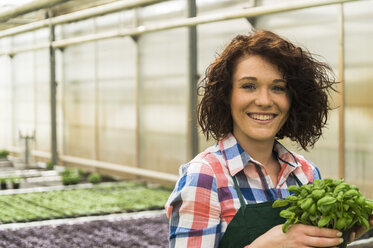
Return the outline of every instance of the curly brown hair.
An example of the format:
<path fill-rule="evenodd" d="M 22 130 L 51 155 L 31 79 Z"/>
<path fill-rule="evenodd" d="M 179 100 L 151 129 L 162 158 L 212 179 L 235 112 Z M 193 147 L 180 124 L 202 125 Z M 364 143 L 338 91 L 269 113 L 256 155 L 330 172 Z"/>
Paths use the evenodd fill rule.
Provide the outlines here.
<path fill-rule="evenodd" d="M 223 51 L 207 69 L 198 91 L 202 98 L 197 107 L 198 115 L 198 121 L 208 141 L 211 137 L 218 141 L 233 131 L 233 120 L 231 115 L 230 100 L 232 88 L 232 77 L 236 62 L 239 58 L 249 55 L 257 55 L 261 56 L 271 63 L 277 66 L 287 83 L 287 90 L 291 104 L 287 121 L 276 135 L 279 139 L 287 137 L 296 142 L 306 151 L 308 147 L 312 147 L 322 134 L 322 129 L 326 124 L 328 117 L 328 112 L 331 108 L 328 98 L 331 90 L 336 91 L 333 87 L 336 82 L 331 69 L 327 64 L 316 60 L 310 52 L 295 45 L 287 40 L 272 32 L 263 30 L 257 30 L 248 35 L 237 35 L 226 47 Z"/>

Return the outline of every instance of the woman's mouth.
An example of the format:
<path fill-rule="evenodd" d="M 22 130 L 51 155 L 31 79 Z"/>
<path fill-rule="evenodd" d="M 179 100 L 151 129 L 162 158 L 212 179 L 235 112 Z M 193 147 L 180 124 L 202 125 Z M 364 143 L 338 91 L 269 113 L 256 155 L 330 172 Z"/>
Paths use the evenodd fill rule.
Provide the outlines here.
<path fill-rule="evenodd" d="M 277 116 L 274 114 L 265 114 L 251 113 L 246 114 L 252 119 L 260 121 L 266 121 L 274 119 Z"/>

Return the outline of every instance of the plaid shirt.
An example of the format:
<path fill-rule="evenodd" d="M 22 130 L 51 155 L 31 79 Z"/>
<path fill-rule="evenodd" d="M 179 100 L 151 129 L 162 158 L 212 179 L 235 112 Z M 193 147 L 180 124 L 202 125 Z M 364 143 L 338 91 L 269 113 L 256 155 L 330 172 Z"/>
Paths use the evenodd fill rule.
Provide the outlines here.
<path fill-rule="evenodd" d="M 261 164 L 250 157 L 237 142 L 234 136 L 231 134 L 216 145 L 209 148 L 195 157 L 192 161 L 180 167 L 180 178 L 177 183 L 165 206 L 167 215 L 170 220 L 170 247 L 201 247 L 206 248 L 217 247 L 228 225 L 240 207 L 240 203 L 234 185 L 232 176 L 236 176 L 238 184 L 247 204 L 258 203 L 283 198 L 289 195 L 288 186 L 296 184 L 295 178 L 291 175 L 292 171 L 302 184 L 308 184 L 321 177 L 318 169 L 308 161 L 301 156 L 290 152 L 275 140 L 273 151 L 276 155 L 281 166 L 281 170 L 278 177 L 278 185 L 275 187 L 265 169 Z"/>

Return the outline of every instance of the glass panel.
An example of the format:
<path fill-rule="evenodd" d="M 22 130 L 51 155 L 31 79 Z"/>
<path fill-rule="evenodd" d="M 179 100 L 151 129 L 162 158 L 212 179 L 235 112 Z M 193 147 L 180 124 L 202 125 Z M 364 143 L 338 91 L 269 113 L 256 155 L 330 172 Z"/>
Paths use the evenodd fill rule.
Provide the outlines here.
<path fill-rule="evenodd" d="M 35 89 L 34 78 L 35 74 L 34 53 L 32 52 L 18 54 L 13 57 L 13 92 L 13 127 L 14 127 L 12 135 L 16 146 L 22 149 L 25 149 L 25 145 L 24 140 L 20 139 L 18 135 L 20 131 L 23 136 L 31 136 L 35 128 L 35 106 L 34 102 L 35 96 Z M 34 142 L 30 142 L 30 150 L 34 149 Z"/>
<path fill-rule="evenodd" d="M 71 46 L 64 50 L 64 59 L 63 63 L 64 69 L 64 103 L 65 131 L 64 136 L 65 148 L 64 153 L 68 155 L 87 158 L 94 158 L 95 135 L 94 130 L 95 117 L 94 113 L 95 97 L 95 89 L 94 85 L 95 71 L 94 43 L 87 43 L 81 45 Z"/>
<path fill-rule="evenodd" d="M 67 24 L 63 24 L 62 27 L 62 33 L 56 33 L 58 34 L 57 39 L 63 39 L 76 37 L 94 33 L 95 29 L 95 25 L 94 18 L 84 20 Z"/>
<path fill-rule="evenodd" d="M 33 44 L 34 40 L 34 33 L 32 32 L 28 32 L 26 33 L 22 33 L 14 36 L 12 40 L 12 47 L 13 49 L 22 48 L 26 46 L 29 46 Z"/>
<path fill-rule="evenodd" d="M 141 127 L 140 140 L 140 166 L 144 168 L 151 169 L 157 168 L 160 171 L 176 173 L 180 164 L 185 162 L 186 156 L 186 118 L 187 114 L 186 107 L 187 96 L 186 71 L 187 67 L 186 63 L 187 59 L 186 50 L 186 29 L 177 29 L 175 30 L 165 31 L 141 36 L 139 40 L 140 62 L 139 64 L 140 76 L 141 103 L 140 122 Z"/>
<path fill-rule="evenodd" d="M 373 91 L 373 86 L 372 82 L 373 76 L 373 59 L 371 45 L 373 41 L 373 31 L 372 27 L 373 19 L 373 2 L 369 1 L 363 1 L 359 2 L 345 4 L 345 51 L 346 55 L 345 60 L 345 99 L 346 103 L 345 114 L 345 177 L 347 181 L 358 185 L 366 197 L 373 198 L 373 167 L 370 165 L 373 160 L 373 136 L 372 132 L 373 122 L 373 98 L 370 96 Z"/>
<path fill-rule="evenodd" d="M 0 150 L 6 147 L 12 145 L 12 98 L 11 75 L 11 61 L 10 57 L 6 56 L 0 56 L 0 76 L 1 74 L 0 81 L 0 104 L 1 108 L 0 127 Z"/>
<path fill-rule="evenodd" d="M 43 151 L 50 151 L 50 139 L 51 135 L 50 130 L 50 85 L 49 50 L 38 50 L 34 52 L 35 54 L 35 82 L 36 92 L 35 90 L 36 118 L 36 132 L 35 149 Z"/>
<path fill-rule="evenodd" d="M 14 94 L 15 114 L 15 125 L 18 133 L 18 130 L 33 129 L 34 127 L 34 85 L 33 81 L 34 77 L 34 57 L 32 52 L 26 52 L 28 53 L 17 54 L 13 59 L 13 63 L 14 69 L 13 73 L 14 85 Z M 18 72 L 22 71 L 22 73 Z"/>
<path fill-rule="evenodd" d="M 140 156 L 139 166 L 143 168 L 152 169 L 157 168 L 158 171 L 177 173 L 179 165 L 185 162 L 186 152 L 186 120 L 187 112 L 186 108 L 187 98 L 187 84 L 186 80 L 187 60 L 186 29 L 183 28 L 147 34 L 140 36 L 138 41 L 139 49 L 139 59 L 140 121 L 139 125 L 140 129 Z M 138 11 L 140 25 L 152 25 L 156 22 L 163 22 L 170 21 L 181 18 L 185 15 L 185 1 L 181 0 L 164 2 L 143 8 Z"/>
<path fill-rule="evenodd" d="M 136 166 L 136 75 L 136 44 L 130 37 L 122 38 L 102 41 L 98 42 L 98 72 L 99 89 L 98 98 L 99 103 L 98 107 L 99 129 L 99 159 L 105 161 L 121 164 Z"/>
<path fill-rule="evenodd" d="M 185 0 L 175 0 L 171 1 L 167 1 L 161 2 L 157 4 L 154 4 L 141 8 L 138 13 L 141 21 L 141 25 L 151 25 L 155 22 L 160 22 L 164 23 L 166 21 L 171 21 L 175 19 L 179 19 L 186 16 L 185 9 Z"/>
<path fill-rule="evenodd" d="M 35 39 L 35 43 L 38 44 L 49 42 L 49 28 L 42 28 L 44 29 L 40 29 L 33 31 Z"/>
<path fill-rule="evenodd" d="M 57 148 L 59 155 L 64 154 L 66 154 L 64 144 L 66 143 L 64 134 L 67 126 L 65 120 L 64 113 L 66 112 L 64 108 L 65 104 L 64 90 L 65 86 L 64 77 L 64 62 L 63 64 L 64 55 L 63 51 L 59 49 L 55 51 L 55 55 L 56 71 L 56 77 L 57 87 L 56 92 L 56 101 L 57 107 L 56 105 L 57 111 L 56 109 L 57 121 Z"/>
<path fill-rule="evenodd" d="M 11 47 L 12 37 L 3 37 L 5 38 L 0 38 L 0 45 L 1 49 L 0 50 L 1 52 L 6 51 L 8 51 Z"/>
<path fill-rule="evenodd" d="M 119 30 L 134 26 L 134 11 L 132 10 L 125 10 L 121 12 L 116 12 L 114 13 L 96 17 L 95 19 L 96 28 L 96 32 L 100 33 L 101 32 L 105 32 L 115 30 Z"/>
<path fill-rule="evenodd" d="M 96 32 L 102 32 L 109 31 L 114 29 L 118 29 L 120 20 L 120 15 L 117 14 L 119 13 L 110 13 L 112 14 L 107 14 L 103 16 L 101 16 L 95 17 Z"/>

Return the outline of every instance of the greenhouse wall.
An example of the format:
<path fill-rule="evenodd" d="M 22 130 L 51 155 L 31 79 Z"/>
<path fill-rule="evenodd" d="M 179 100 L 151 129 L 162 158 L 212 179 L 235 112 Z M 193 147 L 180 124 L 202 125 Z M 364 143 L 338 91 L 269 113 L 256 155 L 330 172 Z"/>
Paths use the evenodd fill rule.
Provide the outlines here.
<path fill-rule="evenodd" d="M 373 197 L 372 186 L 373 188 L 373 135 L 372 131 L 373 123 L 373 98 L 370 96 L 373 91 L 373 50 L 371 46 L 373 39 L 373 28 L 372 1 L 364 1 L 348 4 L 345 9 L 346 27 L 345 31 L 346 43 L 346 68 L 345 72 L 346 82 L 345 96 L 346 102 L 345 130 L 346 140 L 345 149 L 346 167 L 346 180 L 362 186 L 362 189 Z"/>
<path fill-rule="evenodd" d="M 74 157 L 173 174 L 177 174 L 179 166 L 192 158 L 188 154 L 188 112 L 189 102 L 188 59 L 188 26 L 131 36 L 117 37 L 81 43 L 56 49 L 57 113 L 57 129 L 58 155 Z M 373 65 L 372 49 L 370 45 L 373 41 L 373 1 L 355 1 L 343 3 L 344 47 L 344 130 L 344 176 L 348 182 L 357 184 L 373 197 L 373 193 L 367 190 L 373 186 L 373 168 L 370 164 L 373 159 L 373 135 L 370 131 L 373 125 L 373 101 L 370 95 L 372 91 Z M 49 154 L 51 150 L 50 87 L 50 71 L 49 50 L 46 48 L 0 56 L 0 103 L 2 107 L 0 123 L 0 148 L 24 150 L 24 144 L 19 137 L 19 131 L 35 130 L 35 138 L 31 149 Z M 258 16 L 254 18 L 242 18 L 197 25 L 197 62 L 198 82 L 202 79 L 206 68 L 223 48 L 235 35 L 249 32 L 252 28 L 272 30 L 307 48 L 322 60 L 330 64 L 337 78 L 340 74 L 339 67 L 341 59 L 340 46 L 341 4 L 330 5 Z M 130 9 L 88 19 L 55 26 L 56 41 L 83 36 L 170 22 L 186 18 L 186 0 L 171 0 L 136 9 Z M 339 124 L 340 103 L 337 92 L 332 95 L 333 107 L 327 127 L 322 138 L 308 152 L 302 151 L 289 140 L 282 140 L 290 149 L 302 154 L 320 168 L 323 177 L 338 177 L 340 133 Z M 197 5 L 197 16 L 228 13 L 257 6 L 273 6 L 286 3 L 290 5 L 299 1 L 280 1 L 270 0 L 256 1 L 198 0 Z M 47 42 L 49 38 L 49 28 L 42 29 L 0 38 L 0 51 L 15 50 Z M 198 152 L 215 142 L 205 140 L 199 131 L 198 138 Z M 35 155 L 34 162 L 42 159 Z"/>

